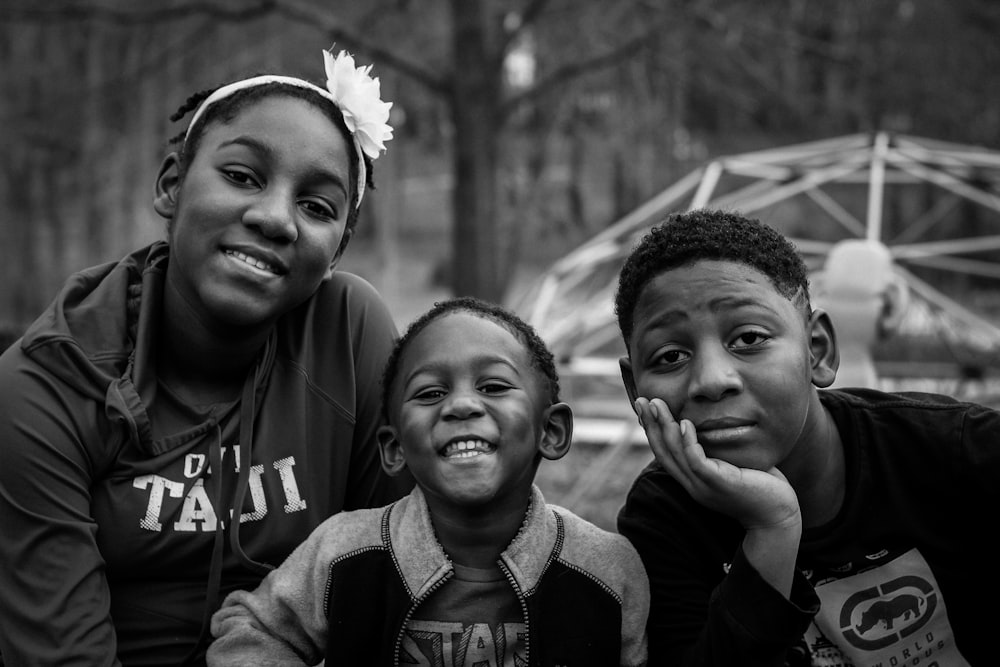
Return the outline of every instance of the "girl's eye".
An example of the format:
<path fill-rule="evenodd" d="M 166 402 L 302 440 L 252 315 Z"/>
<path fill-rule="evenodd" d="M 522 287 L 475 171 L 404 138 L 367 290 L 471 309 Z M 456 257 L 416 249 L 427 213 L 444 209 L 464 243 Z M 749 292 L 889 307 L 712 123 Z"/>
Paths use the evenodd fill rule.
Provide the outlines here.
<path fill-rule="evenodd" d="M 257 182 L 253 175 L 247 171 L 234 169 L 227 169 L 222 172 L 228 180 L 241 185 L 257 185 Z"/>
<path fill-rule="evenodd" d="M 336 219 L 336 210 L 324 201 L 316 199 L 304 199 L 299 204 L 312 215 L 316 217 L 332 219 Z"/>
<path fill-rule="evenodd" d="M 759 346 L 769 340 L 769 336 L 761 332 L 755 331 L 747 331 L 737 336 L 731 345 L 735 348 L 749 348 Z"/>

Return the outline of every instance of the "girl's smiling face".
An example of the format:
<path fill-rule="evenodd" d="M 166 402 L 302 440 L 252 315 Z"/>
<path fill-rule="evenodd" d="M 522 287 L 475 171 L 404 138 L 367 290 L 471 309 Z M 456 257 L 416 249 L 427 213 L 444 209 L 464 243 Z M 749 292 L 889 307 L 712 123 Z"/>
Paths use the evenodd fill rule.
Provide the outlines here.
<path fill-rule="evenodd" d="M 643 288 L 635 309 L 628 357 L 622 360 L 623 376 L 631 397 L 663 398 L 676 420 L 690 419 L 707 454 L 742 467 L 766 470 L 785 461 L 815 427 L 818 403 L 811 385 L 829 384 L 833 376 L 826 372 L 827 347 L 832 343 L 832 331 L 827 331 L 828 321 L 822 312 L 807 319 L 802 307 L 781 295 L 762 272 L 738 262 L 704 260 L 659 274 Z"/>
<path fill-rule="evenodd" d="M 552 423 L 569 417 L 565 404 L 550 405 L 540 372 L 532 366 L 528 350 L 516 336 L 493 320 L 465 311 L 454 311 L 434 320 L 412 340 L 402 356 L 388 405 L 392 424 L 380 431 L 384 459 L 396 460 L 410 470 L 425 494 L 432 509 L 464 512 L 489 507 L 490 511 L 517 508 L 526 504 L 540 456 L 557 459 L 568 445 L 568 434 L 552 434 L 565 426 Z"/>
<path fill-rule="evenodd" d="M 204 324 L 216 329 L 270 326 L 281 315 L 305 301 L 332 272 L 346 230 L 350 197 L 350 153 L 344 136 L 325 113 L 307 101 L 278 93 L 261 99 L 241 110 L 231 122 L 210 122 L 182 180 L 178 177 L 176 156 L 168 157 L 161 170 L 155 203 L 157 211 L 169 220 L 170 259 L 166 287 L 175 291 Z"/>

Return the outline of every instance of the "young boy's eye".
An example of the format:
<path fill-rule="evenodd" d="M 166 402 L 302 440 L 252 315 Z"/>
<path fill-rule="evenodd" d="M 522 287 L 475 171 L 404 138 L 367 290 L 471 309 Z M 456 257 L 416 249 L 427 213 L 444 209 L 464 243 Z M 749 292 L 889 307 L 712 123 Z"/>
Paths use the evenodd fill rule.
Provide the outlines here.
<path fill-rule="evenodd" d="M 496 394 L 505 392 L 511 388 L 510 384 L 494 381 L 484 383 L 480 387 L 480 391 L 487 394 Z"/>
<path fill-rule="evenodd" d="M 412 398 L 415 400 L 426 402 L 431 402 L 439 399 L 445 396 L 445 391 L 440 388 L 428 388 L 426 389 L 419 390 L 413 393 Z"/>

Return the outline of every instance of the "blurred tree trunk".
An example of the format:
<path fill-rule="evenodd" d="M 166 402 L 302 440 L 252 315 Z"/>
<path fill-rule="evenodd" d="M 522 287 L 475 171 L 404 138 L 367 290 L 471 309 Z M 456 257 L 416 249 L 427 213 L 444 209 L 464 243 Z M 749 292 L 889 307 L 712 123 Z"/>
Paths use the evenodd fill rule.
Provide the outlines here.
<path fill-rule="evenodd" d="M 452 284 L 454 293 L 473 295 L 492 301 L 501 301 L 505 288 L 498 269 L 500 259 L 496 204 L 498 176 L 498 141 L 501 125 L 498 115 L 501 105 L 501 55 L 491 51 L 488 46 L 496 41 L 494 25 L 486 3 L 463 0 L 451 0 L 453 23 L 453 51 L 454 75 L 451 104 L 455 133 L 454 151 L 453 228 L 453 267 Z"/>

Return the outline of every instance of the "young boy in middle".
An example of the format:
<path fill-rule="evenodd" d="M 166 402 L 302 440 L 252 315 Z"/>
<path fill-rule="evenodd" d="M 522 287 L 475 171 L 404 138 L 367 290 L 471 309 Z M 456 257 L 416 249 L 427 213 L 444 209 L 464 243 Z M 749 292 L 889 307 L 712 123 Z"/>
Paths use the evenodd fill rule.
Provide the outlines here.
<path fill-rule="evenodd" d="M 211 621 L 215 641 L 208 654 L 208 665 L 253 664 L 314 664 L 325 656 L 328 664 L 368 665 L 593 666 L 645 665 L 648 582 L 643 565 L 629 542 L 545 501 L 533 480 L 541 459 L 558 460 L 570 450 L 572 410 L 559 400 L 559 383 L 552 355 L 531 327 L 500 306 L 465 297 L 438 303 L 409 327 L 389 357 L 383 379 L 383 404 L 388 424 L 379 433 L 383 467 L 392 475 L 410 470 L 417 484 L 410 496 L 384 508 L 341 513 L 327 520 L 254 591 L 232 592 Z"/>

